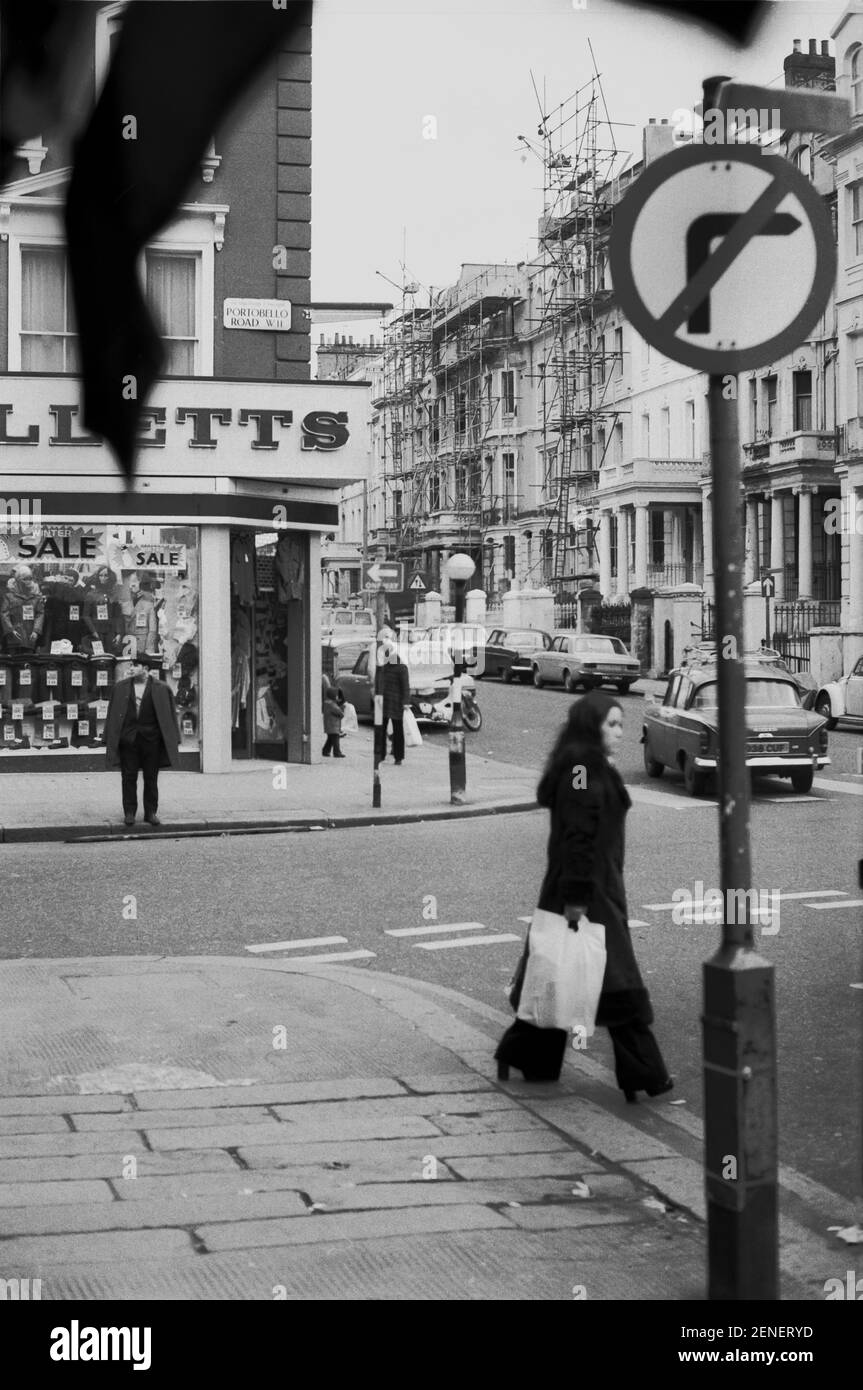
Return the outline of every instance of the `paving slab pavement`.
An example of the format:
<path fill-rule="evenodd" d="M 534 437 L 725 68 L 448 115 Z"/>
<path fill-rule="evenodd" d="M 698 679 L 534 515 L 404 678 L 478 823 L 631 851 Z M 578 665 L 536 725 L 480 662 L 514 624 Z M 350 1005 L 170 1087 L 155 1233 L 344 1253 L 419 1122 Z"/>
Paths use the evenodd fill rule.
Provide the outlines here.
<path fill-rule="evenodd" d="M 607 1070 L 584 1052 L 571 1052 L 560 1084 L 497 1083 L 491 1052 L 508 1016 L 453 990 L 336 965 L 298 968 L 292 960 L 114 958 L 6 961 L 0 967 L 0 1278 L 42 1279 L 42 1299 L 138 1300 L 553 1299 L 703 1300 L 706 1252 L 699 1123 L 667 1102 L 626 1107 Z M 845 1257 L 825 1228 L 853 1218 L 837 1197 L 799 1185 L 783 1194 L 783 1297 L 816 1299 Z"/>
<path fill-rule="evenodd" d="M 164 771 L 159 781 L 161 830 L 154 831 L 139 819 L 131 830 L 123 824 L 119 772 L 17 772 L 0 769 L 0 842 L 88 839 L 186 833 L 213 834 L 246 831 L 305 829 L 451 817 L 530 809 L 534 808 L 537 772 L 483 756 L 489 745 L 486 734 L 468 735 L 467 796 L 462 806 L 450 802 L 448 739 L 441 731 L 426 737 L 421 747 L 407 750 L 405 764 L 397 768 L 390 758 L 381 768 L 381 808 L 372 808 L 372 736 L 364 729 L 344 740 L 345 759 L 326 759 L 312 766 L 264 761 L 240 764 L 237 769 L 222 774 Z"/>

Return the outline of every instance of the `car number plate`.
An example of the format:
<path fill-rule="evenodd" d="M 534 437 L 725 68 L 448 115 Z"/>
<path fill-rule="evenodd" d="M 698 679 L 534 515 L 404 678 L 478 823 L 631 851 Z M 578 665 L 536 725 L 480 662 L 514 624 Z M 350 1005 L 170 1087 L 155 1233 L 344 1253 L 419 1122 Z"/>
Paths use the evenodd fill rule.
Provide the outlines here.
<path fill-rule="evenodd" d="M 747 754 L 786 754 L 790 752 L 790 742 L 761 742 L 757 741 L 747 741 Z"/>

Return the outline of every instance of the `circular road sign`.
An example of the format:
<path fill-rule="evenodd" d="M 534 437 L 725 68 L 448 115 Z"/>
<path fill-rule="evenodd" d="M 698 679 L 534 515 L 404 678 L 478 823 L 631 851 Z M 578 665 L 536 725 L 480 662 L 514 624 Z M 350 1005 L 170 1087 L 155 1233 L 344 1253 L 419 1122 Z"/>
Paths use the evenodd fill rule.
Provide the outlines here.
<path fill-rule="evenodd" d="M 829 213 L 811 183 L 785 159 L 748 146 L 714 145 L 678 149 L 649 165 L 616 209 L 610 244 L 610 265 L 614 289 L 623 310 L 640 335 L 669 358 L 710 374 L 732 373 L 767 364 L 796 347 L 813 328 L 826 305 L 836 276 L 836 255 Z"/>

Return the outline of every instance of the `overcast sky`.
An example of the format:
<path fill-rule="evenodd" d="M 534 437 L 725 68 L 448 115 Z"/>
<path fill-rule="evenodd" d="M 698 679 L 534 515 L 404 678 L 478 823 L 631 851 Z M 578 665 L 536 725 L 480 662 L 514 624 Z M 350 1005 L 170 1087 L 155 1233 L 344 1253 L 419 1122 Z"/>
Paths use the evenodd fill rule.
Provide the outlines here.
<path fill-rule="evenodd" d="M 783 86 L 783 60 L 799 37 L 806 52 L 809 39 L 825 40 L 846 6 L 828 0 L 776 0 L 754 41 L 745 50 L 692 22 L 647 11 L 623 0 L 566 0 L 315 0 L 313 31 L 313 120 L 312 289 L 315 300 L 362 301 L 401 298 L 375 271 L 402 285 L 402 259 L 412 280 L 437 289 L 455 282 L 464 261 L 518 261 L 536 254 L 536 222 L 542 210 L 542 165 L 516 139 L 521 133 L 537 144 L 538 107 L 530 76 L 551 110 L 591 80 L 590 39 L 618 147 L 640 159 L 643 124 L 700 101 L 702 78 L 719 72 L 767 85 Z M 423 138 L 424 120 L 436 120 L 437 139 Z M 369 334 L 372 324 L 347 325 L 348 332 Z M 333 333 L 330 325 L 313 328 L 313 339 Z"/>

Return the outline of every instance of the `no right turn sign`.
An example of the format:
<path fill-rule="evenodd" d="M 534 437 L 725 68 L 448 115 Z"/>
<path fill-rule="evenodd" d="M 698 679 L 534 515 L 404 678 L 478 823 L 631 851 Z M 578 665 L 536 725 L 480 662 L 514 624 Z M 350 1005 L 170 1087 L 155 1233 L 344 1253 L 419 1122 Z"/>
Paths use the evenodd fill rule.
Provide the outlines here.
<path fill-rule="evenodd" d="M 617 209 L 609 247 L 614 288 L 623 309 L 641 336 L 672 360 L 712 374 L 734 373 L 769 363 L 797 346 L 816 324 L 827 303 L 836 273 L 836 256 L 829 213 L 811 183 L 786 160 L 744 145 L 693 146 L 672 152 L 647 167 Z"/>

